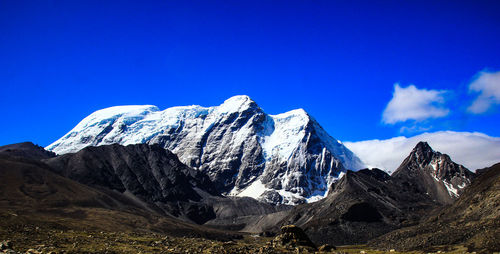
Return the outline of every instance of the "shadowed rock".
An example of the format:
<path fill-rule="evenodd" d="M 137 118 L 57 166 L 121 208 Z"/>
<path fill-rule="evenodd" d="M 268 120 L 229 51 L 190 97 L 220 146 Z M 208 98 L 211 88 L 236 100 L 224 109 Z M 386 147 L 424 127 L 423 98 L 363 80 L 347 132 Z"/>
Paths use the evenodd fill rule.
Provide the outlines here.
<path fill-rule="evenodd" d="M 467 187 L 456 201 L 451 206 L 445 206 L 426 218 L 421 224 L 414 226 L 400 229 L 389 233 L 373 240 L 368 244 L 378 248 L 405 250 L 423 250 L 431 248 L 432 246 L 455 245 L 464 245 L 468 247 L 469 251 L 477 251 L 483 253 L 492 253 L 500 250 L 500 206 L 500 162 L 489 168 L 482 170 L 482 173 Z"/>
<path fill-rule="evenodd" d="M 56 156 L 55 152 L 46 151 L 43 147 L 36 145 L 31 142 L 22 142 L 24 143 L 19 143 L 2 146 L 0 146 L 0 154 L 15 157 L 20 157 L 34 160 L 38 160 L 51 158 Z"/>
<path fill-rule="evenodd" d="M 462 166 L 455 163 L 446 155 L 433 150 L 426 142 L 420 142 L 403 162 L 396 172 L 392 176 L 378 169 L 363 169 L 355 172 L 349 171 L 339 180 L 332 184 L 327 197 L 317 202 L 296 206 L 290 212 L 278 225 L 284 225 L 293 224 L 301 227 L 310 237 L 314 243 L 319 245 L 324 244 L 339 245 L 364 243 L 398 228 L 417 224 L 422 218 L 428 217 L 432 210 L 455 200 L 469 184 L 475 175 Z M 277 232 L 279 228 L 275 227 L 271 230 Z"/>
<path fill-rule="evenodd" d="M 471 181 L 474 177 L 474 173 L 470 171 L 466 168 L 452 161 L 448 155 L 435 151 L 425 142 L 419 142 L 409 155 L 391 176 L 395 181 L 403 186 L 403 190 L 411 193 L 427 195 L 432 199 L 441 204 L 452 204 L 459 196 L 465 187 L 469 185 Z"/>
<path fill-rule="evenodd" d="M 142 144 L 123 146 L 116 144 L 96 147 L 87 147 L 76 153 L 63 155 L 44 161 L 49 165 L 59 174 L 87 185 L 97 187 L 102 187 L 120 192 L 147 203 L 154 208 L 156 206 L 167 213 L 180 218 L 186 218 L 196 223 L 201 224 L 216 217 L 212 207 L 204 204 L 198 203 L 202 198 L 197 190 L 201 190 L 212 195 L 217 195 L 214 186 L 208 177 L 201 172 L 192 169 L 181 163 L 174 154 L 158 145 L 150 145 Z"/>
<path fill-rule="evenodd" d="M 289 247 L 287 246 L 294 247 L 299 247 L 301 246 L 306 247 L 310 247 L 316 250 L 316 247 L 309 238 L 306 234 L 301 228 L 294 225 L 289 225 L 281 227 L 281 234 L 276 237 L 273 241 L 274 244 L 280 246 Z"/>

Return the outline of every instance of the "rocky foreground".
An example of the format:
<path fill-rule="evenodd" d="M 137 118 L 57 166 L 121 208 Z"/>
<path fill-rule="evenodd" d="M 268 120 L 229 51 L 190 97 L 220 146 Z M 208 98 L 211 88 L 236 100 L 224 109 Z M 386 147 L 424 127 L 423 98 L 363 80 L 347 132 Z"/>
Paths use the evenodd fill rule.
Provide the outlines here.
<path fill-rule="evenodd" d="M 498 252 L 499 206 L 500 180 L 500 164 L 481 171 L 453 204 L 441 206 L 433 201 L 455 189 L 451 183 L 458 181 L 441 182 L 439 176 L 466 176 L 461 167 L 448 167 L 441 162 L 432 164 L 434 152 L 423 143 L 417 146 L 405 162 L 396 180 L 382 171 L 374 169 L 348 173 L 333 185 L 327 198 L 311 204 L 303 204 L 289 210 L 272 209 L 254 200 L 229 198 L 210 194 L 210 184 L 205 184 L 186 166 L 181 164 L 160 147 L 141 145 L 123 147 L 118 145 L 87 148 L 76 154 L 56 157 L 31 143 L 0 148 L 0 251 L 4 253 L 390 253 L 466 253 L 474 251 L 485 253 Z M 215 215 L 217 223 L 204 223 L 198 219 L 211 208 Z M 67 158 L 91 151 L 92 156 L 73 160 Z M 442 190 L 431 198 L 428 186 Z M 53 164 L 54 160 L 72 165 L 70 169 Z M 411 177 L 414 173 L 421 175 L 431 169 L 432 176 Z M 153 177 L 132 172 L 152 173 Z M 430 181 L 410 181 L 415 178 Z M 157 180 L 159 184 L 144 184 Z M 394 226 L 387 230 L 384 225 Z M 250 228 L 246 223 L 255 223 Z M 73 172 L 69 176 L 62 172 Z"/>
<path fill-rule="evenodd" d="M 353 253 L 476 253 L 466 251 L 466 248 L 459 246 L 438 248 L 424 252 L 399 252 L 395 250 L 375 250 L 362 245 L 354 246 L 315 246 L 301 229 L 293 225 L 282 227 L 282 233 L 273 238 L 254 235 L 246 235 L 243 239 L 223 241 L 200 238 L 178 237 L 167 236 L 155 233 L 116 232 L 60 230 L 48 230 L 27 225 L 23 228 L 11 229 L 0 229 L 0 238 L 5 240 L 0 242 L 0 253 L 20 253 L 43 254 L 70 253 L 341 253 L 345 254 Z"/>

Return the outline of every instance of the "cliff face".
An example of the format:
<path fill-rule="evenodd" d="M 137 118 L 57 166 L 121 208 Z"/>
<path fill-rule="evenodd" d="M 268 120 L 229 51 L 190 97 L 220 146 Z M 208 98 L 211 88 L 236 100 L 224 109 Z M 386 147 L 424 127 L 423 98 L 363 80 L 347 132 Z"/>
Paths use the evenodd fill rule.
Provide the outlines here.
<path fill-rule="evenodd" d="M 332 184 L 327 197 L 315 203 L 300 205 L 292 209 L 279 225 L 295 224 L 303 228 L 318 245 L 326 243 L 337 245 L 365 243 L 369 240 L 404 226 L 416 224 L 423 218 L 428 217 L 432 210 L 453 202 L 472 181 L 474 174 L 463 167 L 455 163 L 447 156 L 433 150 L 427 143 L 421 142 L 413 150 L 393 175 L 389 175 L 380 169 L 365 169 L 355 172 L 349 171 L 338 181 Z"/>
<path fill-rule="evenodd" d="M 462 166 L 452 161 L 448 155 L 435 151 L 425 142 L 420 142 L 392 175 L 393 178 L 402 184 L 408 185 L 415 193 L 424 193 L 441 204 L 450 204 L 460 195 L 464 188 L 470 184 L 475 174 Z"/>
<path fill-rule="evenodd" d="M 191 106 L 170 108 L 160 111 L 156 106 L 125 106 L 108 108 L 96 112 L 85 118 L 70 132 L 46 148 L 59 154 L 79 151 L 83 147 L 113 144 L 158 144 L 176 154 L 181 162 L 208 175 L 214 183 L 217 190 L 225 195 L 253 197 L 265 201 L 277 204 L 295 204 L 318 200 L 325 196 L 331 183 L 335 181 L 340 173 L 348 169 L 359 169 L 363 167 L 362 161 L 338 141 L 327 134 L 319 124 L 304 110 L 300 109 L 277 115 L 268 115 L 253 101 L 247 96 L 234 96 L 218 106 L 212 107 Z"/>
<path fill-rule="evenodd" d="M 144 144 L 124 146 L 112 145 L 86 148 L 74 154 L 67 154 L 44 161 L 55 171 L 64 176 L 90 186 L 101 187 L 124 193 L 150 205 L 159 207 L 167 213 L 179 217 L 185 217 L 197 223 L 203 223 L 215 216 L 212 207 L 197 202 L 203 199 L 197 191 L 198 190 L 214 195 L 218 195 L 215 187 L 207 176 L 186 166 L 180 162 L 176 156 L 158 145 L 148 145 Z"/>
<path fill-rule="evenodd" d="M 500 250 L 500 240 L 497 235 L 500 235 L 500 164 L 495 164 L 494 166 L 481 170 L 481 174 L 477 176 L 452 205 L 444 207 L 431 216 L 426 217 L 423 223 L 415 226 L 398 230 L 371 241 L 370 245 L 376 246 L 380 248 L 394 248 L 400 250 L 420 250 L 439 245 L 454 245 L 458 244 L 467 246 L 470 251 L 480 250 L 486 253 L 492 253 Z"/>

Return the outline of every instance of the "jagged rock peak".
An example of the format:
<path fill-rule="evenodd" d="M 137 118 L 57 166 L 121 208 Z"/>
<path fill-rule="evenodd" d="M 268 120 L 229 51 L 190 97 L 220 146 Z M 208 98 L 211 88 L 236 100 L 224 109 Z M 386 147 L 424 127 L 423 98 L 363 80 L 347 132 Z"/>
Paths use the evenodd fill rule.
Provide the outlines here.
<path fill-rule="evenodd" d="M 311 117 L 302 108 L 275 115 L 268 115 L 248 96 L 240 95 L 229 98 L 220 105 L 212 107 L 192 106 L 171 107 L 161 111 L 156 106 L 122 106 L 100 110 L 87 117 L 68 133 L 46 148 L 59 154 L 76 152 L 87 146 L 107 145 L 116 143 L 124 145 L 141 143 L 158 144 L 176 154 L 182 162 L 195 169 L 205 172 L 215 183 L 219 191 L 227 195 L 249 196 L 274 203 L 294 204 L 317 200 L 325 196 L 329 185 L 346 169 L 356 170 L 364 167 L 362 161 L 357 157 L 340 142 L 332 137 Z"/>
<path fill-rule="evenodd" d="M 420 141 L 414 148 L 410 154 L 410 158 L 416 162 L 419 163 L 428 163 L 432 158 L 435 154 L 435 152 L 430 146 L 427 142 Z"/>
<path fill-rule="evenodd" d="M 421 150 L 425 151 L 428 150 L 433 151 L 433 150 L 428 143 L 424 141 L 420 141 L 415 147 L 414 150 Z"/>
<path fill-rule="evenodd" d="M 437 202 L 444 203 L 450 203 L 457 198 L 465 187 L 470 184 L 474 174 L 466 168 L 452 161 L 448 155 L 433 150 L 427 142 L 419 142 L 408 156 L 393 174 L 395 179 L 399 179 L 404 182 L 414 184 L 416 190 L 421 191 L 434 198 Z"/>
<path fill-rule="evenodd" d="M 473 246 L 474 250 L 482 250 L 477 253 L 494 253 L 499 250 L 500 242 L 500 229 L 499 225 L 500 215 L 500 164 L 496 164 L 489 168 L 485 168 L 474 180 L 471 184 L 453 204 L 449 206 L 443 206 L 434 212 L 426 214 L 426 219 L 422 221 L 417 226 L 407 227 L 389 233 L 368 243 L 368 245 L 381 249 L 385 249 L 396 248 L 401 251 L 420 250 L 431 249 L 435 246 L 450 246 L 459 243 L 464 246 Z"/>

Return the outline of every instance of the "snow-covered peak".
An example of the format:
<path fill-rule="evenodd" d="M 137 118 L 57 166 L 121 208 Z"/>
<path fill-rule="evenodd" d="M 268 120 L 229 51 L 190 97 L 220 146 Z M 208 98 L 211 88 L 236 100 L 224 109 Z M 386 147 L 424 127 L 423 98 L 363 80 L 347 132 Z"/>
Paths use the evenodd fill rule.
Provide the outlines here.
<path fill-rule="evenodd" d="M 296 148 L 300 144 L 306 133 L 305 128 L 311 119 L 303 109 L 297 109 L 276 115 L 269 115 L 270 118 L 265 125 L 264 133 L 262 136 L 262 142 L 263 154 L 267 160 L 271 160 L 272 157 L 278 155 L 282 158 L 290 158 Z"/>
<path fill-rule="evenodd" d="M 313 196 L 323 197 L 331 183 L 339 174 L 347 169 L 360 169 L 362 163 L 356 156 L 330 135 L 303 109 L 297 109 L 282 114 L 268 115 L 252 100 L 247 96 L 241 95 L 230 98 L 218 106 L 204 107 L 195 105 L 189 106 L 172 107 L 161 111 L 155 106 L 123 106 L 104 109 L 95 112 L 84 119 L 68 133 L 46 148 L 59 154 L 76 152 L 88 146 L 96 146 L 116 143 L 124 145 L 143 143 L 160 145 L 176 154 L 182 162 L 193 168 L 207 173 L 223 194 L 244 195 L 257 192 L 245 190 L 258 180 L 267 187 L 265 192 L 253 197 L 275 203 L 294 204 L 309 200 Z"/>
<path fill-rule="evenodd" d="M 152 112 L 160 111 L 157 106 L 151 105 L 128 105 L 124 106 L 115 106 L 103 109 L 96 111 L 82 120 L 76 127 L 85 127 L 89 123 L 111 119 L 115 119 L 119 117 L 130 118 L 138 117 L 142 117 Z"/>
<path fill-rule="evenodd" d="M 107 144 L 115 143 L 114 140 L 105 139 L 106 135 L 122 132 L 124 127 L 132 125 L 151 115 L 159 113 L 158 107 L 151 105 L 129 105 L 125 106 L 116 106 L 103 109 L 96 111 L 85 118 L 80 122 L 70 131 L 60 139 L 46 147 L 46 149 L 61 154 L 73 152 L 76 152 L 90 145 Z M 65 142 L 61 142 L 61 140 L 65 140 Z"/>
<path fill-rule="evenodd" d="M 272 115 L 273 118 L 278 119 L 287 119 L 298 118 L 303 123 L 307 123 L 310 119 L 310 118 L 308 114 L 304 109 L 300 108 L 298 109 L 292 110 L 287 112 L 276 115 Z"/>
<path fill-rule="evenodd" d="M 253 101 L 249 96 L 245 95 L 236 95 L 229 98 L 224 101 L 224 105 L 226 103 L 239 103 L 237 102 L 243 103 L 249 101 Z"/>
<path fill-rule="evenodd" d="M 238 95 L 230 98 L 224 101 L 224 103 L 217 107 L 216 107 L 218 112 L 222 113 L 237 112 L 243 111 L 251 107 L 256 107 L 257 105 L 249 96 L 243 95 Z"/>

